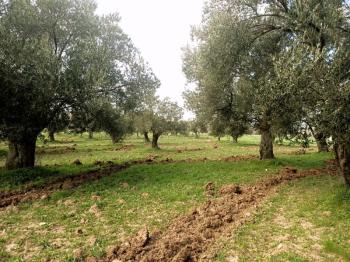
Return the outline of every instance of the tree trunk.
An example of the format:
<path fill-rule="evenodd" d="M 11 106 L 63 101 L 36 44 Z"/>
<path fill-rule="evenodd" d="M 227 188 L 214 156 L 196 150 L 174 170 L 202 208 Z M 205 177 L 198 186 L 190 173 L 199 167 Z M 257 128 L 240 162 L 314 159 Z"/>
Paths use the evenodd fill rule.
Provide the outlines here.
<path fill-rule="evenodd" d="M 48 130 L 49 136 L 49 140 L 50 142 L 54 142 L 55 140 L 55 136 L 53 131 L 52 130 Z"/>
<path fill-rule="evenodd" d="M 335 144 L 334 148 L 337 161 L 341 172 L 345 179 L 346 184 L 349 186 L 350 186 L 350 142 L 346 142 L 348 143 Z"/>
<path fill-rule="evenodd" d="M 35 163 L 35 152 L 37 136 L 33 136 L 35 137 L 27 137 L 27 138 L 20 141 L 9 141 L 9 151 L 7 157 L 5 167 L 9 170 L 23 168 L 27 168 L 34 167 Z"/>
<path fill-rule="evenodd" d="M 273 143 L 274 139 L 271 130 L 271 126 L 267 123 L 265 122 L 260 128 L 261 135 L 260 152 L 260 159 L 263 160 L 268 159 L 272 159 L 274 158 L 273 147 Z"/>
<path fill-rule="evenodd" d="M 221 141 L 221 137 L 218 137 L 218 141 L 220 142 Z"/>
<path fill-rule="evenodd" d="M 151 142 L 148 135 L 148 132 L 144 132 L 143 135 L 144 133 L 144 139 L 145 143 L 150 143 Z"/>
<path fill-rule="evenodd" d="M 152 140 L 152 148 L 157 149 L 159 149 L 158 140 L 160 136 L 161 135 L 157 133 L 153 133 Z"/>
<path fill-rule="evenodd" d="M 317 145 L 318 149 L 318 152 L 329 152 L 329 148 L 327 143 L 326 136 L 323 135 L 325 134 L 319 133 L 314 135 Z"/>
<path fill-rule="evenodd" d="M 93 139 L 93 132 L 91 131 L 89 131 L 88 134 L 89 139 Z"/>
<path fill-rule="evenodd" d="M 232 136 L 233 142 L 235 144 L 239 143 L 238 142 L 238 137 L 236 136 Z"/>

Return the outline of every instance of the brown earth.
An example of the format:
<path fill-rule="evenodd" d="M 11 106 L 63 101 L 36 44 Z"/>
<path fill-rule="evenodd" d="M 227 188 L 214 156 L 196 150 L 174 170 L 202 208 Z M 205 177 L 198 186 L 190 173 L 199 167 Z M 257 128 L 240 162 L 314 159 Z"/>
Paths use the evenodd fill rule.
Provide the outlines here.
<path fill-rule="evenodd" d="M 36 152 L 36 153 L 40 155 L 43 154 L 64 154 L 69 152 L 73 152 L 77 149 L 75 147 L 71 147 L 67 146 L 68 147 L 59 146 L 56 146 L 52 147 L 42 147 L 37 149 Z"/>
<path fill-rule="evenodd" d="M 277 176 L 247 187 L 240 187 L 236 185 L 228 185 L 220 189 L 221 197 L 213 200 L 208 200 L 205 204 L 188 214 L 175 219 L 167 229 L 163 233 L 157 232 L 150 234 L 147 229 L 141 230 L 138 234 L 119 246 L 112 247 L 107 250 L 107 255 L 99 261 L 139 261 L 144 262 L 171 261 L 175 262 L 198 261 L 205 250 L 223 233 L 230 228 L 238 227 L 248 220 L 251 215 L 252 210 L 256 209 L 262 202 L 266 198 L 274 193 L 280 185 L 284 184 L 290 181 L 310 176 L 316 176 L 324 174 L 336 175 L 336 170 L 333 165 L 326 168 L 320 169 L 314 169 L 298 172 L 295 168 L 286 167 Z M 212 186 L 210 183 L 206 186 L 212 191 Z"/>
<path fill-rule="evenodd" d="M 197 159 L 174 160 L 170 158 L 160 160 L 156 160 L 160 157 L 157 155 L 151 155 L 146 158 L 147 159 L 130 161 L 123 164 L 115 164 L 110 161 L 106 162 L 96 161 L 95 165 L 101 167 L 97 170 L 63 177 L 43 185 L 37 186 L 30 186 L 22 190 L 16 190 L 8 192 L 0 192 L 0 209 L 9 206 L 14 206 L 23 202 L 37 200 L 49 197 L 55 191 L 74 188 L 88 182 L 94 181 L 113 174 L 116 172 L 121 171 L 134 165 L 144 164 L 177 163 L 193 163 L 211 161 L 217 161 L 215 160 L 210 160 L 206 157 Z M 221 160 L 234 162 L 252 159 L 259 159 L 255 156 L 245 156 L 237 157 L 233 156 L 228 158 L 220 159 Z"/>

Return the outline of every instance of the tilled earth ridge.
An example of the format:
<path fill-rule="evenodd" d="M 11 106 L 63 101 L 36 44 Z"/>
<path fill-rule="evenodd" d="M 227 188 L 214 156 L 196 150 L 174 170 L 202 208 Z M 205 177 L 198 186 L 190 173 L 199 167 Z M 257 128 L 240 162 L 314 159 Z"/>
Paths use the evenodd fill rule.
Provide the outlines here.
<path fill-rule="evenodd" d="M 75 188 L 87 182 L 98 180 L 104 177 L 110 176 L 116 172 L 124 170 L 134 165 L 147 164 L 174 163 L 191 163 L 211 161 L 218 161 L 216 160 L 211 160 L 207 158 L 194 159 L 174 160 L 169 158 L 158 160 L 156 156 L 151 156 L 145 159 L 130 161 L 123 164 L 108 164 L 95 171 L 92 171 L 76 175 L 60 178 L 52 182 L 39 186 L 35 186 L 29 187 L 23 190 L 6 192 L 0 192 L 0 209 L 13 205 L 13 206 L 23 202 L 36 200 L 46 198 L 58 190 Z M 234 162 L 257 159 L 258 156 L 248 155 L 246 156 L 233 156 L 220 159 L 219 161 Z"/>
<path fill-rule="evenodd" d="M 121 245 L 109 248 L 106 257 L 99 261 L 120 261 L 124 262 L 135 261 L 147 262 L 168 261 L 177 262 L 194 261 L 198 261 L 206 249 L 229 227 L 232 229 L 232 225 L 238 227 L 248 220 L 251 211 L 255 209 L 265 199 L 276 191 L 278 186 L 290 181 L 310 176 L 315 176 L 323 174 L 333 175 L 337 172 L 333 165 L 326 168 L 320 169 L 314 169 L 298 172 L 295 168 L 286 167 L 280 172 L 278 176 L 260 182 L 252 186 L 240 188 L 235 185 L 230 185 L 223 187 L 220 191 L 221 197 L 212 200 L 208 200 L 204 205 L 194 210 L 189 214 L 180 217 L 174 220 L 164 233 L 156 232 L 150 235 L 146 228 L 142 230 L 136 235 Z"/>

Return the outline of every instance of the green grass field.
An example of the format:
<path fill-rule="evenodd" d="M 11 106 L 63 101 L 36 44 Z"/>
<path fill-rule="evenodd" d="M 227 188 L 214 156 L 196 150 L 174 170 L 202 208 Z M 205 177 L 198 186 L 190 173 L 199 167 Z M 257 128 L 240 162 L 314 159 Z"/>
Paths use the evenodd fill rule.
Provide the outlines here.
<path fill-rule="evenodd" d="M 121 242 L 147 225 L 150 230 L 165 229 L 172 219 L 187 212 L 206 201 L 204 194 L 204 186 L 209 182 L 213 182 L 218 186 L 235 183 L 245 185 L 273 176 L 284 166 L 293 166 L 299 169 L 307 169 L 324 166 L 326 160 L 332 158 L 332 154 L 316 153 L 316 147 L 311 147 L 305 155 L 297 155 L 298 146 L 276 146 L 276 159 L 270 161 L 248 160 L 233 162 L 221 161 L 226 157 L 237 155 L 258 155 L 259 136 L 244 136 L 236 145 L 225 138 L 218 142 L 215 138 L 204 136 L 200 138 L 163 136 L 160 141 L 161 150 L 154 150 L 144 144 L 142 139 L 135 136 L 129 138 L 121 145 L 113 145 L 104 134 L 97 134 L 93 140 L 84 137 L 60 134 L 57 138 L 57 142 L 45 144 L 38 142 L 37 168 L 32 170 L 0 171 L 0 191 L 23 188 L 29 184 L 44 184 L 58 177 L 96 169 L 94 161 L 111 161 L 119 163 L 135 159 L 142 159 L 156 155 L 160 159 L 170 158 L 177 160 L 208 158 L 206 162 L 188 162 L 164 164 L 136 165 L 95 182 L 90 182 L 73 189 L 58 191 L 46 199 L 25 203 L 0 211 L 0 261 L 46 261 L 50 258 L 54 261 L 74 261 L 76 253 L 81 252 L 98 257 L 103 256 L 107 247 Z M 283 186 L 279 193 L 266 201 L 262 207 L 257 210 L 254 220 L 240 228 L 237 232 L 232 232 L 232 236 L 219 239 L 216 244 L 220 247 L 215 257 L 216 261 L 261 261 L 349 261 L 350 257 L 350 192 L 339 177 L 320 176 L 315 178 L 308 178 Z M 71 163 L 78 158 L 82 162 L 83 166 L 76 166 Z M 1 144 L 0 152 L 6 152 L 6 144 Z M 5 153 L 0 155 L 3 166 Z"/>

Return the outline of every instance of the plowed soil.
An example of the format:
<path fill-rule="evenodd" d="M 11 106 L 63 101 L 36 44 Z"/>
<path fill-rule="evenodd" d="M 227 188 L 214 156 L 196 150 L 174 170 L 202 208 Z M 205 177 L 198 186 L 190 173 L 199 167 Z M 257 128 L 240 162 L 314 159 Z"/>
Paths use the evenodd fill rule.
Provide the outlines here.
<path fill-rule="evenodd" d="M 136 235 L 121 245 L 109 248 L 106 257 L 100 261 L 139 261 L 144 262 L 171 261 L 175 262 L 198 261 L 201 256 L 214 241 L 229 228 L 240 227 L 250 216 L 250 212 L 262 203 L 262 201 L 275 192 L 279 186 L 290 181 L 310 176 L 316 176 L 325 174 L 336 175 L 336 170 L 333 165 L 323 169 L 315 169 L 298 172 L 295 168 L 286 167 L 275 177 L 268 179 L 249 187 L 240 187 L 236 185 L 228 185 L 222 188 L 217 191 L 222 195 L 218 198 L 209 200 L 202 206 L 194 210 L 188 214 L 175 219 L 167 229 L 163 233 L 158 232 L 150 234 L 146 228 L 142 230 Z"/>
<path fill-rule="evenodd" d="M 59 178 L 52 182 L 39 186 L 30 186 L 23 190 L 6 192 L 0 192 L 0 209 L 8 206 L 15 205 L 23 202 L 36 200 L 46 198 L 56 191 L 58 190 L 75 188 L 85 183 L 98 180 L 104 177 L 109 176 L 119 171 L 121 171 L 134 165 L 146 164 L 187 163 L 191 163 L 212 161 L 207 158 L 194 159 L 174 160 L 169 158 L 158 160 L 158 156 L 149 155 L 146 159 L 130 161 L 123 164 L 115 164 L 112 162 L 106 162 L 106 163 L 98 161 L 94 164 L 101 166 L 98 170 L 84 173 L 76 175 L 66 176 L 62 178 Z M 234 156 L 222 159 L 219 161 L 234 162 L 254 159 L 258 159 L 257 156 L 251 156 Z M 216 161 L 218 160 L 211 160 Z"/>

